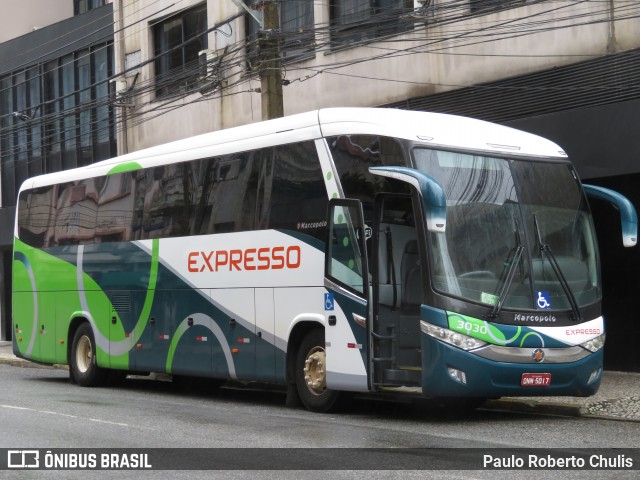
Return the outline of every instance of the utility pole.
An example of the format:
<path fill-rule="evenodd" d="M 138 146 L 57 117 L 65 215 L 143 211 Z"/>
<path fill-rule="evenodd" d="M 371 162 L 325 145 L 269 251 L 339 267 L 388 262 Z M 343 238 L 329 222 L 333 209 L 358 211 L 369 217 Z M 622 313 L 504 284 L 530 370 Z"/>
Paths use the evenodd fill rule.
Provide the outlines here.
<path fill-rule="evenodd" d="M 282 67 L 280 51 L 280 21 L 277 0 L 264 0 L 259 5 L 263 10 L 263 19 L 262 30 L 260 31 L 259 50 L 260 61 L 259 68 L 259 73 L 261 81 L 261 101 L 262 119 L 265 120 L 284 116 L 282 81 Z"/>

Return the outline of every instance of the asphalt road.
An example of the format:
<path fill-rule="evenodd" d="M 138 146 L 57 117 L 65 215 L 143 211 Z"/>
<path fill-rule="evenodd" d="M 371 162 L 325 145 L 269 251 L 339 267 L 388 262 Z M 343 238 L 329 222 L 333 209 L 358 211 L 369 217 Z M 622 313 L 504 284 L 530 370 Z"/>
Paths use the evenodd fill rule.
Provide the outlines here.
<path fill-rule="evenodd" d="M 317 414 L 284 406 L 284 394 L 278 391 L 224 388 L 212 393 L 200 388 L 187 392 L 177 391 L 170 382 L 130 379 L 116 387 L 88 389 L 70 385 L 66 370 L 20 368 L 0 364 L 0 448 L 78 449 L 83 448 L 216 448 L 255 449 L 242 451 L 255 456 L 255 465 L 269 467 L 270 447 L 286 453 L 296 466 L 323 461 L 342 469 L 341 450 L 335 451 L 318 449 L 364 449 L 411 448 L 427 449 L 435 464 L 447 466 L 451 459 L 434 455 L 435 449 L 552 448 L 590 449 L 640 447 L 640 423 L 578 418 L 532 416 L 490 411 L 478 411 L 465 415 L 449 415 L 432 406 L 382 402 L 355 398 L 350 407 L 338 414 Z M 466 478 L 536 478 L 536 472 L 470 471 L 465 470 L 400 472 L 386 471 L 384 462 L 394 460 L 385 449 L 380 457 L 370 457 L 374 470 L 355 472 L 280 472 L 269 471 L 259 472 L 261 478 L 318 478 L 328 475 L 332 478 Z M 121 478 L 196 478 L 197 471 L 154 472 L 84 472 L 82 479 L 96 475 Z M 544 477 L 557 474 L 559 478 L 615 478 L 637 478 L 637 471 L 631 472 L 546 471 Z M 10 478 L 53 478 L 80 478 L 81 472 L 10 472 Z M 205 478 L 254 478 L 256 472 L 200 472 Z M 347 450 L 357 456 L 359 450 Z M 228 455 L 239 454 L 232 449 Z"/>

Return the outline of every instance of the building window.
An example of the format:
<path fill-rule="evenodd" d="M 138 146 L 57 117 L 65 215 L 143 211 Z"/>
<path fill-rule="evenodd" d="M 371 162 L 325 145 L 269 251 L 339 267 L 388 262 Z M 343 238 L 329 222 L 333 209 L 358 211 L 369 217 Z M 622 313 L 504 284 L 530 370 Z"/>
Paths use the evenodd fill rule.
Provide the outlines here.
<path fill-rule="evenodd" d="M 87 165 L 91 163 L 93 158 L 92 143 L 93 145 L 92 127 L 92 118 L 94 107 L 92 104 L 91 59 L 90 50 L 79 51 L 77 60 L 78 96 L 79 133 L 80 155 L 79 165 Z"/>
<path fill-rule="evenodd" d="M 414 0 L 336 0 L 331 3 L 330 11 L 331 31 L 331 41 L 333 46 L 339 47 L 375 39 L 404 32 L 413 28 L 413 23 L 402 20 L 401 16 L 414 10 Z"/>
<path fill-rule="evenodd" d="M 78 15 L 86 13 L 91 10 L 101 7 L 105 5 L 105 0 L 73 0 L 74 11 L 74 15 Z"/>
<path fill-rule="evenodd" d="M 45 125 L 46 137 L 46 146 L 49 153 L 55 153 L 60 151 L 61 147 L 61 140 L 60 135 L 61 131 L 60 124 L 61 115 L 60 114 L 60 81 L 59 60 L 54 60 L 45 64 L 44 81 L 44 85 L 45 115 L 48 120 Z M 55 171 L 60 168 L 54 168 Z"/>
<path fill-rule="evenodd" d="M 314 0 L 298 0 L 300 1 L 278 2 L 281 39 L 281 57 L 284 62 L 292 62 L 312 57 L 315 52 L 314 13 Z M 258 42 L 260 27 L 258 23 L 252 16 L 247 14 L 245 17 L 247 37 L 247 56 L 250 66 L 258 66 Z M 259 0 L 245 0 L 246 4 L 250 6 L 256 4 Z"/>
<path fill-rule="evenodd" d="M 489 11 L 493 11 L 502 10 L 519 6 L 526 2 L 526 0 L 469 0 L 470 13 L 488 13 Z"/>
<path fill-rule="evenodd" d="M 153 26 L 153 30 L 155 54 L 155 78 L 156 96 L 161 97 L 173 94 L 189 92 L 198 86 L 198 76 L 199 72 L 198 59 L 199 52 L 206 49 L 208 45 L 207 34 L 207 14 L 206 5 L 201 5 L 168 18 Z"/>
<path fill-rule="evenodd" d="M 68 151 L 75 150 L 77 143 L 77 137 L 78 133 L 76 130 L 77 126 L 76 103 L 76 96 L 77 89 L 75 76 L 76 68 L 74 56 L 75 55 L 71 54 L 61 58 L 60 73 L 62 96 L 62 113 L 63 117 L 62 128 L 62 138 L 64 141 L 64 149 Z"/>
<path fill-rule="evenodd" d="M 42 159 L 43 155 L 42 146 L 43 141 L 42 134 L 42 123 L 36 119 L 41 117 L 42 100 L 41 97 L 42 93 L 41 86 L 42 79 L 40 69 L 37 65 L 28 69 L 28 88 L 28 106 L 29 104 L 28 116 L 31 121 L 28 127 L 29 133 L 29 137 L 28 144 L 30 148 L 30 166 L 32 175 L 43 173 Z"/>
<path fill-rule="evenodd" d="M 14 206 L 16 202 L 16 192 L 21 183 L 29 177 L 88 164 L 111 157 L 115 152 L 115 125 L 112 107 L 108 103 L 108 84 L 113 70 L 111 60 L 114 52 L 109 42 L 17 71 L 0 78 L 0 189 L 2 193 L 2 206 Z"/>
<path fill-rule="evenodd" d="M 0 80 L 0 106 L 1 110 L 0 121 L 0 126 L 2 134 L 0 137 L 0 153 L 2 153 L 2 159 L 0 175 L 0 179 L 2 182 L 2 207 L 15 205 L 15 197 L 17 189 L 17 181 L 15 177 L 15 168 L 16 156 L 14 150 L 14 140 L 13 129 L 19 120 L 11 113 L 15 111 L 13 99 L 12 76 L 8 75 Z"/>

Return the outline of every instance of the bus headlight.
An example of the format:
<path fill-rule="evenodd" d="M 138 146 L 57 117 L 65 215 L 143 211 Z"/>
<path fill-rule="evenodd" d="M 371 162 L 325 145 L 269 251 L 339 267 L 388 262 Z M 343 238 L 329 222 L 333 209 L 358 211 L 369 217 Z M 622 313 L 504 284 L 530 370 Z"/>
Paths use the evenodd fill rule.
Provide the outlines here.
<path fill-rule="evenodd" d="M 593 353 L 597 352 L 599 350 L 604 346 L 605 340 L 605 333 L 599 336 L 579 345 Z"/>
<path fill-rule="evenodd" d="M 428 323 L 421 320 L 421 328 L 423 332 L 437 339 L 466 351 L 477 349 L 487 344 L 486 342 L 464 334 Z"/>

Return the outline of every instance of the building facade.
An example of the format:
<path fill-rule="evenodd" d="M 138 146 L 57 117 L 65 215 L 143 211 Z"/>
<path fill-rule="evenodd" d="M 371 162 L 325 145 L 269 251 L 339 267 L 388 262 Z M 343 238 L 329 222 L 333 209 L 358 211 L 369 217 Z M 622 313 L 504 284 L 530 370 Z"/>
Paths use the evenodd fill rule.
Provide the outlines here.
<path fill-rule="evenodd" d="M 290 114 L 328 106 L 372 106 L 386 105 L 509 78 L 524 76 L 640 47 L 640 22 L 636 21 L 638 7 L 627 1 L 575 2 L 544 0 L 338 0 L 329 2 L 302 0 L 278 2 L 280 27 L 277 34 L 282 58 L 284 114 Z M 232 0 L 185 0 L 181 2 L 146 0 L 122 0 L 114 3 L 117 33 L 115 37 L 116 67 L 129 106 L 120 112 L 127 117 L 126 142 L 118 142 L 122 149 L 135 150 L 186 136 L 261 120 L 260 68 L 267 51 L 259 52 L 259 22 Z"/>

